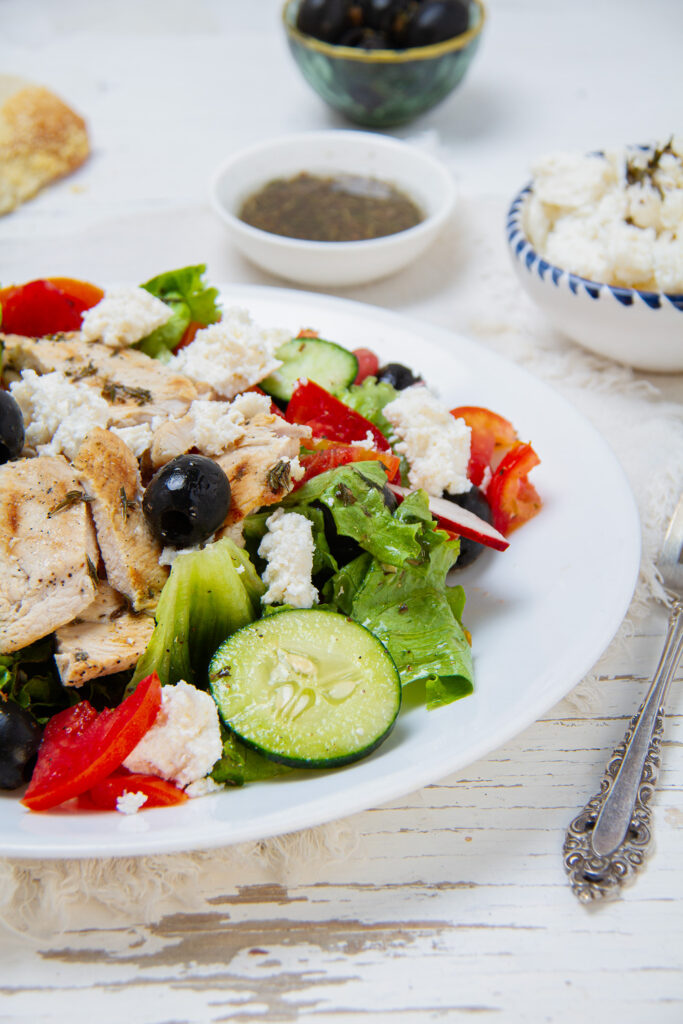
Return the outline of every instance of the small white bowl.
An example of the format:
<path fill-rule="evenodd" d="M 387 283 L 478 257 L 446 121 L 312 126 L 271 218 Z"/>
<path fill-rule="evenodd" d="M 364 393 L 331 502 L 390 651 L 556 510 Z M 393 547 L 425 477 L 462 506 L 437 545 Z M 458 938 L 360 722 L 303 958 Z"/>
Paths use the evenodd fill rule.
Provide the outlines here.
<path fill-rule="evenodd" d="M 532 182 L 517 194 L 510 207 L 507 222 L 507 238 L 514 268 L 523 287 L 542 310 L 555 328 L 586 348 L 616 361 L 644 371 L 665 372 L 683 372 L 683 295 L 646 291 L 591 281 L 551 264 L 536 252 L 525 234 L 524 225 L 525 204 L 532 190 Z"/>
<path fill-rule="evenodd" d="M 452 213 L 455 201 L 455 186 L 451 175 L 442 163 L 413 145 L 372 133 L 356 130 L 303 133 L 276 138 L 237 153 L 224 162 L 214 176 L 211 185 L 212 206 L 227 226 L 234 243 L 246 257 L 264 269 L 287 280 L 311 286 L 339 287 L 363 284 L 390 275 L 416 260 L 434 240 Z M 327 176 L 347 173 L 376 178 L 391 184 L 408 195 L 425 214 L 425 219 L 416 226 L 394 234 L 370 240 L 345 242 L 319 242 L 284 237 L 255 228 L 238 219 L 237 213 L 245 199 L 273 179 L 293 176 L 301 172 Z"/>

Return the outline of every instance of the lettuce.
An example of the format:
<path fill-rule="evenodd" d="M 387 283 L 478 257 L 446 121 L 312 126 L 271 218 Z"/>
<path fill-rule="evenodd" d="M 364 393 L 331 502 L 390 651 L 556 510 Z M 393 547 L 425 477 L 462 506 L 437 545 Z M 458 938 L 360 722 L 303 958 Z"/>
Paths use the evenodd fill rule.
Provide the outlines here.
<path fill-rule="evenodd" d="M 473 691 L 473 667 L 470 646 L 460 620 L 464 604 L 464 592 L 461 587 L 448 588 L 446 578 L 459 553 L 459 541 L 434 527 L 425 492 L 414 492 L 400 505 L 393 517 L 401 523 L 409 523 L 418 527 L 419 557 L 408 559 L 399 567 L 362 555 L 339 571 L 326 585 L 325 595 L 338 609 L 363 625 L 382 641 L 395 661 L 403 686 L 420 680 L 424 682 L 427 707 L 431 709 L 468 695 Z"/>
<path fill-rule="evenodd" d="M 171 307 L 172 315 L 169 321 L 140 341 L 136 346 L 150 356 L 163 359 L 168 358 L 182 338 L 191 321 L 204 326 L 217 322 L 220 318 L 220 310 L 217 304 L 218 292 L 215 288 L 207 287 L 203 280 L 206 265 L 195 265 L 164 273 L 146 282 L 142 287 Z"/>
<path fill-rule="evenodd" d="M 98 709 L 115 706 L 121 701 L 130 673 L 120 673 L 88 681 L 81 687 L 66 687 L 62 684 L 53 659 L 53 637 L 50 635 L 13 654 L 0 655 L 0 701 L 12 700 L 32 715 L 40 724 L 44 724 L 58 712 L 83 700 L 87 700 Z"/>
<path fill-rule="evenodd" d="M 155 670 L 163 684 L 174 683 L 181 679 L 205 689 L 207 683 L 207 672 L 209 661 L 222 641 L 237 629 L 257 618 L 260 613 L 260 597 L 265 589 L 247 554 L 226 537 L 198 551 L 179 555 L 174 562 L 171 573 L 162 591 L 156 613 L 156 625 L 147 649 L 139 660 L 128 690 L 132 690 L 140 680 Z"/>
<path fill-rule="evenodd" d="M 383 642 L 396 663 L 403 685 L 420 681 L 424 684 L 427 707 L 434 708 L 462 697 L 473 691 L 473 666 L 469 643 L 461 622 L 465 598 L 462 587 L 448 587 L 446 579 L 459 554 L 460 542 L 435 526 L 425 492 L 417 491 L 407 496 L 392 515 L 383 502 L 382 489 L 386 479 L 382 464 L 375 461 L 343 466 L 313 478 L 281 502 L 286 509 L 304 515 L 312 522 L 316 551 L 314 573 L 327 568 L 327 579 L 322 588 L 322 597 L 331 608 L 361 623 Z M 256 553 L 270 510 L 246 518 L 245 537 L 248 549 Z M 355 554 L 339 565 L 331 551 L 338 551 L 338 543 L 333 543 L 331 531 L 355 541 Z"/>
<path fill-rule="evenodd" d="M 257 751 L 251 749 L 244 744 L 233 734 L 222 726 L 223 753 L 221 757 L 214 766 L 210 774 L 215 782 L 229 785 L 238 786 L 255 781 L 260 781 L 292 771 L 291 767 L 279 764 L 266 758 Z"/>
<path fill-rule="evenodd" d="M 372 375 L 363 380 L 360 385 L 353 385 L 338 396 L 345 404 L 374 424 L 386 437 L 390 437 L 392 432 L 391 425 L 382 413 L 383 408 L 398 396 L 399 392 L 387 381 L 379 381 Z"/>

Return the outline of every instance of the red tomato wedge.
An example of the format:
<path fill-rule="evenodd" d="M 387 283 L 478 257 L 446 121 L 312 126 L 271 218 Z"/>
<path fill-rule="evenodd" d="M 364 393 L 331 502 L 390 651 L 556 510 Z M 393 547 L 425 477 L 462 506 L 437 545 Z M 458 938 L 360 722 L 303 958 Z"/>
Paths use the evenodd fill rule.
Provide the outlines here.
<path fill-rule="evenodd" d="M 161 704 L 161 687 L 157 674 L 153 673 L 140 682 L 135 691 L 116 708 L 97 712 L 86 700 L 57 714 L 47 724 L 38 753 L 37 763 L 22 803 L 33 811 L 50 809 L 84 792 L 108 777 L 121 765 L 153 723 Z"/>
<path fill-rule="evenodd" d="M 528 473 L 541 462 L 531 445 L 519 442 L 506 454 L 494 472 L 487 491 L 487 498 L 491 506 L 494 527 L 502 533 L 507 535 L 537 514 L 542 506 L 542 502 L 535 488 L 528 480 Z"/>
<path fill-rule="evenodd" d="M 13 333 L 33 337 L 40 337 L 55 333 L 80 330 L 82 314 L 101 300 L 104 292 L 90 283 L 67 278 L 46 278 L 0 290 L 0 305 L 2 309 L 2 330 L 6 333 Z"/>
<path fill-rule="evenodd" d="M 203 325 L 195 321 L 190 321 L 180 340 L 173 351 L 175 354 L 183 348 L 192 343 L 198 330 L 202 329 Z"/>
<path fill-rule="evenodd" d="M 482 481 L 487 467 L 491 467 L 496 449 L 509 448 L 517 442 L 517 434 L 512 424 L 501 416 L 483 407 L 461 406 L 450 411 L 454 417 L 463 419 L 471 429 L 471 441 L 470 456 L 467 475 L 474 485 L 478 486 Z"/>
<path fill-rule="evenodd" d="M 330 440 L 349 444 L 354 441 L 364 441 L 370 435 L 375 448 L 381 451 L 390 451 L 389 443 L 382 433 L 368 420 L 347 406 L 313 381 L 302 380 L 297 383 L 287 407 L 285 416 L 288 422 L 312 426 L 313 437 L 325 437 Z"/>
<path fill-rule="evenodd" d="M 170 806 L 185 802 L 188 798 L 185 792 L 170 782 L 153 775 L 128 772 L 124 769 L 119 769 L 78 797 L 79 806 L 87 809 L 110 810 L 117 810 L 116 800 L 126 793 L 143 793 L 147 798 L 142 806 L 144 808 Z"/>
<path fill-rule="evenodd" d="M 337 445 L 333 442 L 320 440 L 315 442 L 316 446 L 320 446 L 320 450 L 300 455 L 299 460 L 305 471 L 304 476 L 295 483 L 293 490 L 299 489 L 307 480 L 322 473 L 340 466 L 356 462 L 374 460 L 382 462 L 387 470 L 389 482 L 397 479 L 400 466 L 400 459 L 392 454 L 364 448 L 356 445 Z"/>
<path fill-rule="evenodd" d="M 367 376 L 376 376 L 379 366 L 379 360 L 376 354 L 372 350 L 365 348 L 358 348 L 353 350 L 352 354 L 355 355 L 358 361 L 358 372 L 353 384 L 360 384 Z"/>

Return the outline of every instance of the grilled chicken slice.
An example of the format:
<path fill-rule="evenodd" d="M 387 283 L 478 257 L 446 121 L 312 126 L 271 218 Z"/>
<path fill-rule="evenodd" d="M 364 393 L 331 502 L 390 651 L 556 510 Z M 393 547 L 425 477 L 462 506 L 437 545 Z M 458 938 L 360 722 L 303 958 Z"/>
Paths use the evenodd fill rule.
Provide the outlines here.
<path fill-rule="evenodd" d="M 43 456 L 4 464 L 0 469 L 0 652 L 8 653 L 22 649 L 78 616 L 94 600 L 97 584 L 96 569 L 98 554 L 94 531 L 87 505 L 82 499 L 82 487 L 70 466 L 60 457 Z"/>
<path fill-rule="evenodd" d="M 3 369 L 8 379 L 18 376 L 23 369 L 30 368 L 41 374 L 57 370 L 73 381 L 79 381 L 97 390 L 112 406 L 112 426 L 128 426 L 151 421 L 156 418 L 179 417 L 184 415 L 192 401 L 198 397 L 198 388 L 187 378 L 166 368 L 163 363 L 135 349 L 112 349 L 98 342 L 85 341 L 79 333 L 73 333 L 38 339 L 16 335 L 0 335 L 0 343 L 4 344 Z"/>
<path fill-rule="evenodd" d="M 155 607 L 169 570 L 159 565 L 158 560 L 161 551 L 144 518 L 139 497 L 141 486 L 137 460 L 126 444 L 110 431 L 96 428 L 90 432 L 81 446 L 74 462 L 74 469 L 83 488 L 91 498 L 90 506 L 108 582 L 127 597 L 135 611 Z"/>
<path fill-rule="evenodd" d="M 249 424 L 244 436 L 238 444 L 216 459 L 228 477 L 231 488 L 231 507 L 225 526 L 230 527 L 258 508 L 279 502 L 291 489 L 294 481 L 291 474 L 291 460 L 298 456 L 302 439 L 311 437 L 310 427 L 291 424 L 279 416 L 269 414 L 255 417 Z"/>
<path fill-rule="evenodd" d="M 56 631 L 56 645 L 55 660 L 63 685 L 79 687 L 89 680 L 132 668 L 147 647 L 154 628 L 154 618 L 148 614 L 133 614 L 125 598 L 102 580 L 96 598 L 76 619 Z"/>

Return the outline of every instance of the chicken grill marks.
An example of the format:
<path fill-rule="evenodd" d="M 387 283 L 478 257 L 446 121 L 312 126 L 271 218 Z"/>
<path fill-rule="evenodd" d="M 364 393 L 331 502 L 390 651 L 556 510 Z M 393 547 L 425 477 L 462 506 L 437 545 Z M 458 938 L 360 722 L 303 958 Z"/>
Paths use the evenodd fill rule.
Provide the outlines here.
<path fill-rule="evenodd" d="M 90 506 L 108 581 L 117 590 L 126 596 L 136 611 L 155 607 L 169 571 L 158 563 L 161 548 L 151 533 L 141 509 L 138 498 L 141 488 L 137 459 L 125 443 L 116 434 L 96 427 L 90 432 L 81 446 L 74 462 L 74 469 L 83 488 L 91 498 Z"/>
<path fill-rule="evenodd" d="M 71 468 L 62 457 L 41 456 L 0 465 L 0 652 L 9 653 L 20 650 L 78 616 L 94 599 L 96 591 L 97 544 L 86 501 L 67 501 L 67 494 L 80 490 L 80 484 Z M 50 515 L 60 505 L 64 506 L 60 512 Z"/>

